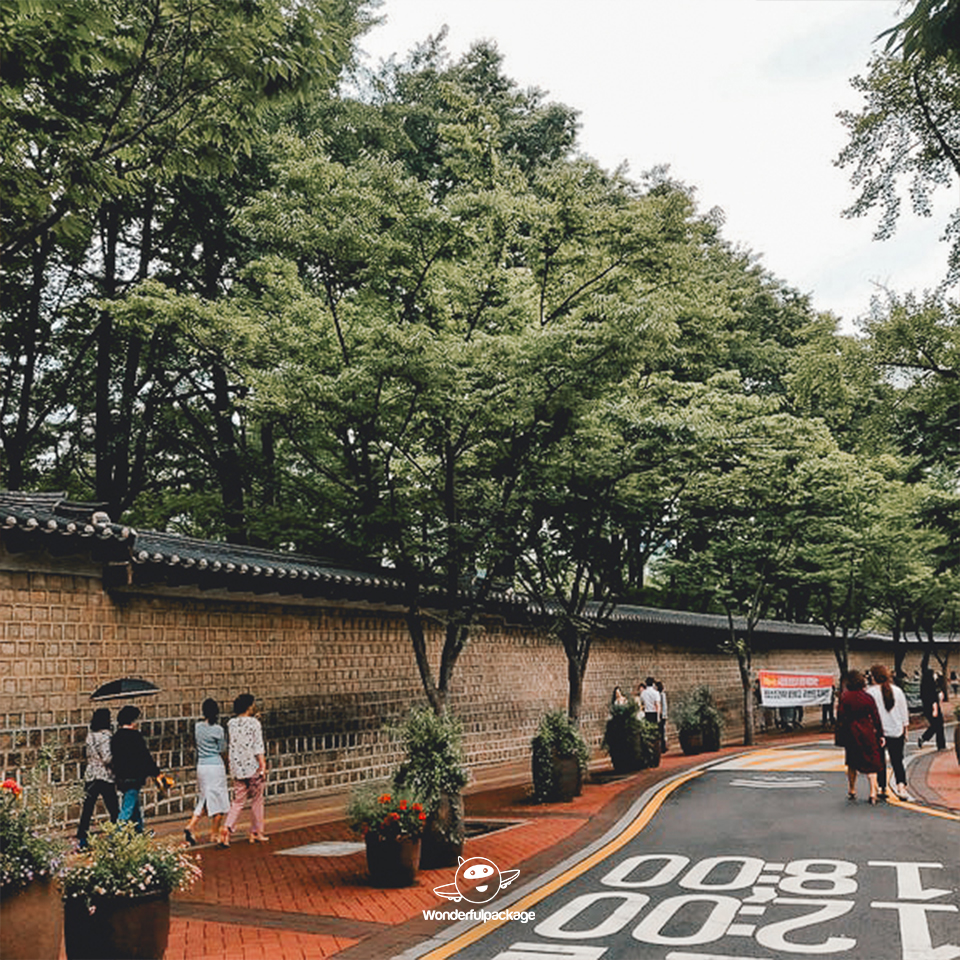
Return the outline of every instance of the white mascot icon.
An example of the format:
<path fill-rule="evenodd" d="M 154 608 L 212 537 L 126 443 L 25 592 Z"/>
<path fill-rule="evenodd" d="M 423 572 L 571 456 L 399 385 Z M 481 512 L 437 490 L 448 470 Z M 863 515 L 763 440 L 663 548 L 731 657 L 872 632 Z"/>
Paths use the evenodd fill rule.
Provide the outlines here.
<path fill-rule="evenodd" d="M 460 856 L 454 882 L 434 888 L 434 893 L 438 896 L 458 902 L 464 900 L 478 904 L 487 903 L 503 888 L 509 885 L 519 874 L 519 869 L 502 872 L 493 862 L 483 857 L 475 857 L 465 860 Z"/>

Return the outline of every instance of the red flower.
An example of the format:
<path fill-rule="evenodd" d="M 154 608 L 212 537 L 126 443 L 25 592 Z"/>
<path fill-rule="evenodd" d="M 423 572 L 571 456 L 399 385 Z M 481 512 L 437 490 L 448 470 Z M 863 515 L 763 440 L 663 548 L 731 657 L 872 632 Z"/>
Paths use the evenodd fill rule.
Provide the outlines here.
<path fill-rule="evenodd" d="M 415 812 L 419 812 L 423 809 L 420 803 L 414 803 L 412 806 L 412 810 Z"/>
<path fill-rule="evenodd" d="M 424 814 L 426 813 L 420 812 L 419 816 L 419 820 L 426 820 L 428 815 Z"/>
<path fill-rule="evenodd" d="M 379 803 L 384 804 L 389 804 L 391 801 L 391 796 L 388 794 L 382 794 L 379 799 Z"/>
<path fill-rule="evenodd" d="M 407 808 L 407 801 L 405 800 L 401 800 L 399 804 L 399 809 L 404 812 Z"/>
<path fill-rule="evenodd" d="M 9 778 L 0 784 L 0 788 L 11 792 L 18 798 L 22 792 L 22 788 L 19 783 L 15 780 Z"/>

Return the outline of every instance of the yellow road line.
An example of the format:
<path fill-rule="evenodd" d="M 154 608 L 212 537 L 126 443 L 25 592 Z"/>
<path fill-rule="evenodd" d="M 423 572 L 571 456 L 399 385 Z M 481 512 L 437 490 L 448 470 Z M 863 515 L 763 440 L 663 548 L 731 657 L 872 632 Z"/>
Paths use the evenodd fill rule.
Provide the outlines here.
<path fill-rule="evenodd" d="M 897 798 L 891 793 L 888 793 L 887 804 L 937 817 L 960 822 L 960 815 L 955 814 L 950 812 L 928 807 L 908 801 L 904 801 Z"/>
<path fill-rule="evenodd" d="M 540 887 L 524 896 L 519 902 L 510 905 L 508 909 L 513 913 L 525 911 L 570 882 L 605 859 L 640 833 L 650 821 L 671 793 L 686 782 L 701 775 L 705 770 L 699 769 L 690 771 L 662 787 L 634 820 L 616 837 L 595 852 Z M 444 960 L 489 934 L 509 921 L 505 919 L 497 919 L 478 924 L 447 943 L 424 955 L 420 960 Z"/>

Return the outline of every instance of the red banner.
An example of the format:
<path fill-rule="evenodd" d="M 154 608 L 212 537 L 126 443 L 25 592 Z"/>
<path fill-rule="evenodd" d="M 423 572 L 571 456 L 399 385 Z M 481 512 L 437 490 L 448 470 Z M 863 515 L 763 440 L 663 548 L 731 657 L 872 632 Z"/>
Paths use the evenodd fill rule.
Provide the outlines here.
<path fill-rule="evenodd" d="M 762 707 L 787 707 L 829 704 L 833 694 L 833 687 L 836 681 L 834 676 L 807 672 L 778 670 L 760 670 L 759 675 Z"/>

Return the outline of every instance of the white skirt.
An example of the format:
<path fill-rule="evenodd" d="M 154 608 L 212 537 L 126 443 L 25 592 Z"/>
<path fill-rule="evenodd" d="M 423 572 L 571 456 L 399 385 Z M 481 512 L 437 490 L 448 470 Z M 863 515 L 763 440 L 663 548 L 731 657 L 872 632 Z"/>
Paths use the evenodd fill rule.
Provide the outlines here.
<path fill-rule="evenodd" d="M 200 816 L 206 806 L 206 816 L 211 817 L 230 811 L 230 800 L 225 768 L 222 762 L 208 764 L 202 764 L 197 766 L 198 801 L 194 812 L 194 816 Z"/>

